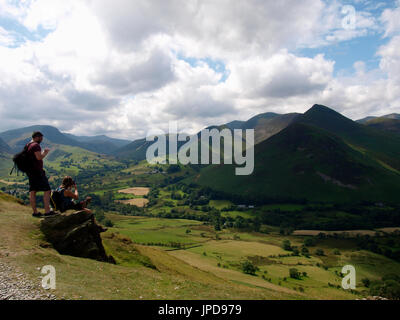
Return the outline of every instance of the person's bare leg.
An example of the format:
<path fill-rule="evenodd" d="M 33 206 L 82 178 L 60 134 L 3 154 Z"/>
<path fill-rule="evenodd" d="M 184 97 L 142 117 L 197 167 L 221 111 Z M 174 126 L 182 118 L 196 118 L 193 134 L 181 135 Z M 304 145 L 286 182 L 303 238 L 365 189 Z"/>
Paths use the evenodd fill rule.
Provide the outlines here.
<path fill-rule="evenodd" d="M 31 191 L 30 194 L 30 203 L 33 210 L 33 213 L 37 214 L 38 213 L 36 205 L 36 191 Z"/>
<path fill-rule="evenodd" d="M 45 192 L 44 193 L 44 199 L 45 213 L 49 213 L 51 211 L 50 208 L 50 199 L 51 191 L 47 191 Z"/>

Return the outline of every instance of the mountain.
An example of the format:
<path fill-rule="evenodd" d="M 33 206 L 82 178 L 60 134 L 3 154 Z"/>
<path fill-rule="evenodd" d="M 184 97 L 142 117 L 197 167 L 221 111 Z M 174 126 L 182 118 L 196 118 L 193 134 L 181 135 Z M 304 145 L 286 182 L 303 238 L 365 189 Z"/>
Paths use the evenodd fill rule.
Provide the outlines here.
<path fill-rule="evenodd" d="M 385 165 L 400 171 L 400 137 L 389 133 L 374 129 L 356 122 L 325 106 L 319 105 L 315 105 L 295 121 L 323 129 L 341 138 L 347 144 L 356 150 L 364 153 L 376 160 L 381 162 Z"/>
<path fill-rule="evenodd" d="M 31 139 L 31 136 L 34 131 L 41 131 L 44 135 L 44 146 L 63 145 L 67 146 L 78 147 L 90 151 L 103 154 L 112 154 L 117 149 L 125 144 L 129 143 L 129 141 L 110 138 L 106 136 L 86 137 L 81 137 L 63 133 L 56 128 L 51 126 L 38 125 L 6 131 L 0 134 L 0 138 L 7 142 L 14 152 L 20 151 Z"/>
<path fill-rule="evenodd" d="M 400 120 L 400 114 L 394 113 L 392 114 L 388 114 L 390 115 L 383 116 L 383 118 L 391 119 L 395 119 Z"/>
<path fill-rule="evenodd" d="M 212 128 L 216 128 L 220 129 L 227 128 L 231 130 L 238 129 L 242 130 L 251 129 L 255 129 L 255 143 L 257 144 L 263 141 L 276 134 L 285 128 L 301 114 L 294 113 L 286 114 L 278 114 L 269 112 L 267 113 L 260 114 L 252 118 L 247 121 L 234 121 L 227 124 L 221 126 L 217 126 L 209 127 L 208 129 Z"/>
<path fill-rule="evenodd" d="M 72 134 L 64 133 L 63 134 L 79 142 L 90 143 L 110 143 L 114 145 L 118 148 L 122 147 L 130 143 L 131 143 L 131 141 L 122 139 L 112 138 L 109 137 L 105 135 L 91 136 L 77 136 Z"/>
<path fill-rule="evenodd" d="M 105 135 L 91 136 L 77 136 L 66 133 L 62 133 L 72 139 L 73 139 L 81 144 L 81 146 L 88 150 L 99 153 L 106 154 L 112 154 L 118 149 L 128 145 L 131 141 L 120 139 L 111 138 Z"/>
<path fill-rule="evenodd" d="M 215 129 L 221 130 L 226 128 L 232 130 L 239 129 L 243 130 L 250 129 L 255 129 L 255 143 L 257 144 L 267 139 L 276 134 L 285 128 L 301 115 L 296 113 L 286 114 L 269 113 L 260 114 L 246 121 L 242 121 L 236 120 L 229 123 L 217 126 L 215 125 L 205 128 L 210 130 Z M 154 142 L 147 142 L 146 139 L 139 139 L 116 150 L 115 154 L 118 158 L 139 161 L 144 160 L 146 156 L 146 150 Z M 178 148 L 185 143 L 179 142 L 178 144 Z M 200 131 L 197 135 L 200 137 Z"/>
<path fill-rule="evenodd" d="M 261 119 L 254 128 L 255 130 L 255 143 L 257 144 L 275 135 L 287 127 L 301 115 L 297 113 L 290 113 L 288 114 L 278 115 L 275 117 L 267 119 Z"/>
<path fill-rule="evenodd" d="M 365 124 L 370 121 L 378 118 L 393 119 L 395 119 L 400 120 L 400 114 L 394 113 L 391 114 L 378 117 L 376 116 L 369 116 L 365 118 L 357 120 L 356 122 L 363 124 Z"/>
<path fill-rule="evenodd" d="M 132 142 L 131 143 L 120 148 L 115 151 L 115 156 L 120 159 L 125 160 L 141 161 L 146 159 L 146 154 L 147 150 L 150 146 L 154 144 L 154 141 L 147 142 L 145 138 L 143 139 L 139 139 Z M 180 147 L 186 143 L 186 142 L 177 141 L 178 151 Z M 167 135 L 166 143 L 167 153 L 169 149 L 169 140 Z"/>
<path fill-rule="evenodd" d="M 145 159 L 146 159 L 146 154 L 147 148 L 153 144 L 155 142 L 147 142 L 146 139 L 139 139 L 134 141 L 127 145 L 117 149 L 115 152 L 115 154 L 118 158 L 123 159 L 127 159 L 137 161 L 141 161 Z"/>
<path fill-rule="evenodd" d="M 400 139 L 391 135 L 361 125 L 324 106 L 316 105 L 280 132 L 255 146 L 255 165 L 254 174 L 247 176 L 236 176 L 234 171 L 236 166 L 230 165 L 209 166 L 201 170 L 199 175 L 187 179 L 188 184 L 192 182 L 210 188 L 234 199 L 240 199 L 257 202 L 298 200 L 348 202 L 366 200 L 395 201 L 400 191 L 400 173 L 395 167 L 397 163 L 396 156 L 400 150 Z"/>
<path fill-rule="evenodd" d="M 51 176 L 66 175 L 70 175 L 75 177 L 78 173 L 84 172 L 88 169 L 101 169 L 105 167 L 114 167 L 119 165 L 116 161 L 105 155 L 101 155 L 94 150 L 96 145 L 91 146 L 87 143 L 77 141 L 66 135 L 60 132 L 57 128 L 49 126 L 33 126 L 29 127 L 6 131 L 0 134 L 0 139 L 2 139 L 12 148 L 12 153 L 16 153 L 22 150 L 26 143 L 31 140 L 32 131 L 41 131 L 44 135 L 44 139 L 42 145 L 42 149 L 48 147 L 52 150 L 46 158 L 45 165 L 45 169 Z M 11 159 L 11 155 L 7 155 L 0 163 L 0 176 L 4 176 L 9 173 L 13 165 Z M 103 144 L 104 148 L 108 145 Z"/>
<path fill-rule="evenodd" d="M 0 132 L 0 137 L 15 151 L 20 151 L 31 139 L 32 133 L 35 131 L 41 131 L 44 135 L 44 144 L 48 144 L 50 145 L 57 144 L 64 145 L 81 147 L 81 144 L 77 141 L 68 137 L 63 134 L 56 128 L 51 126 L 46 126 L 38 125 L 17 129 L 11 130 L 1 133 Z"/>
<path fill-rule="evenodd" d="M 235 129 L 239 129 L 243 130 L 250 129 L 255 129 L 255 143 L 257 144 L 265 140 L 278 133 L 285 128 L 297 118 L 300 114 L 296 113 L 284 114 L 278 114 L 269 112 L 267 113 L 260 114 L 252 118 L 247 121 L 235 121 L 219 127 L 220 128 L 226 127 L 232 130 Z"/>
<path fill-rule="evenodd" d="M 381 117 L 383 118 L 375 118 L 368 121 L 363 124 L 367 126 L 378 130 L 386 131 L 391 133 L 400 134 L 400 119 L 389 118 L 385 118 Z"/>
<path fill-rule="evenodd" d="M 363 124 L 367 123 L 369 121 L 378 118 L 374 116 L 369 116 L 367 117 L 366 117 L 362 119 L 357 120 L 356 122 Z"/>
<path fill-rule="evenodd" d="M 12 152 L 12 150 L 8 144 L 6 143 L 0 138 L 0 154 L 11 154 Z"/>

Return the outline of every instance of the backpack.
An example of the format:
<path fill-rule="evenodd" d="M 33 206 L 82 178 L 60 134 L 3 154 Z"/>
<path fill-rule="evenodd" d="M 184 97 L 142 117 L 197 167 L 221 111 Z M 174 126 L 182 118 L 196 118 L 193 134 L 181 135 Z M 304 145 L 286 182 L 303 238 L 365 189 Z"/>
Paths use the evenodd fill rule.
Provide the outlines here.
<path fill-rule="evenodd" d="M 29 146 L 34 142 L 30 142 L 32 143 L 27 144 L 21 152 L 17 154 L 13 157 L 14 166 L 11 171 L 10 174 L 11 176 L 14 171 L 18 174 L 20 172 L 25 173 L 25 174 L 30 172 L 32 168 L 33 161 L 32 157 L 28 152 L 28 150 Z"/>
<path fill-rule="evenodd" d="M 64 192 L 64 189 L 56 189 L 58 190 L 53 190 L 50 197 L 51 204 L 54 210 L 57 211 L 61 211 L 62 213 L 62 197 L 61 192 Z"/>

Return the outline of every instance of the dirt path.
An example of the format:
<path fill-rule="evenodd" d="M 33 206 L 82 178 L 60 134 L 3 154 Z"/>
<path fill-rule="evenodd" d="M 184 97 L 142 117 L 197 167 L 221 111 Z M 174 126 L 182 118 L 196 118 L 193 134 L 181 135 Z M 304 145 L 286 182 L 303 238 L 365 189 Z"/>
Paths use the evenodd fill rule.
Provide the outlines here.
<path fill-rule="evenodd" d="M 0 300 L 56 300 L 56 297 L 50 293 L 48 293 L 40 287 L 40 280 L 36 285 L 32 283 L 32 281 L 27 280 L 23 274 L 16 271 L 11 267 L 3 262 L 0 262 Z"/>

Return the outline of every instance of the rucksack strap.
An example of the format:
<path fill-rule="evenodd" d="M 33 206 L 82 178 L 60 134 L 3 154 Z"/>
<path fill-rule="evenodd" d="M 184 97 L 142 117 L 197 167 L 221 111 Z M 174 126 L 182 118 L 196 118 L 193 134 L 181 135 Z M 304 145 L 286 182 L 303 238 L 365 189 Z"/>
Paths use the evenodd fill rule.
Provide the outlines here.
<path fill-rule="evenodd" d="M 32 142 L 33 141 L 30 142 L 25 146 L 24 151 L 26 151 L 27 152 L 31 144 L 36 143 L 34 141 Z"/>
<path fill-rule="evenodd" d="M 14 162 L 14 165 L 10 173 L 11 176 L 14 171 L 18 172 L 17 171 L 16 164 Z"/>

